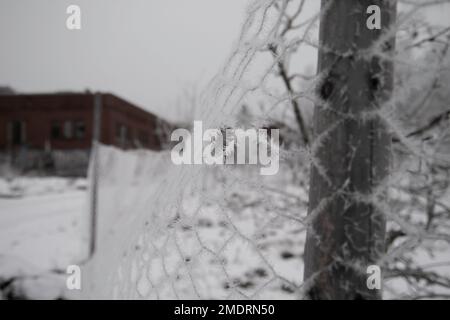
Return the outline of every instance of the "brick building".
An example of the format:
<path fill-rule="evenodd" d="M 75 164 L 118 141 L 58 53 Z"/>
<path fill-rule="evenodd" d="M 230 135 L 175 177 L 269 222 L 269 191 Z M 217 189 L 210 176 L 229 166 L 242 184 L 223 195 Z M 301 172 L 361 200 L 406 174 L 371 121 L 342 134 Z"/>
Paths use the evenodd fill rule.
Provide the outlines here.
<path fill-rule="evenodd" d="M 103 144 L 116 146 L 124 149 L 141 148 L 156 150 L 161 150 L 164 146 L 170 126 L 167 122 L 148 112 L 110 93 L 103 93 L 96 95 L 88 93 L 16 94 L 0 94 L 0 152 L 4 162 L 10 162 L 24 171 L 38 169 L 54 170 L 58 173 L 85 172 L 92 143 L 95 127 L 94 122 L 98 124 L 99 140 Z M 94 121 L 96 113 L 98 109 L 98 121 Z"/>

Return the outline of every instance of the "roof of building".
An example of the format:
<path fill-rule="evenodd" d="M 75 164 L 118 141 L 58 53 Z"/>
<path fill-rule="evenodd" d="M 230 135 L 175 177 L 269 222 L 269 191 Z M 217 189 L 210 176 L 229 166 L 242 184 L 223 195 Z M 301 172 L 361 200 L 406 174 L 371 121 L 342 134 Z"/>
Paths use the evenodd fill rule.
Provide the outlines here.
<path fill-rule="evenodd" d="M 80 104 L 81 100 L 92 97 L 95 93 L 89 91 L 81 92 L 66 92 L 34 93 L 17 93 L 11 89 L 2 91 L 2 88 L 8 88 L 6 87 L 0 87 L 0 92 L 3 92 L 0 96 L 0 107 L 7 107 L 12 105 L 7 102 L 14 102 L 18 105 L 27 102 L 27 107 L 35 108 L 44 107 L 49 107 L 47 103 L 49 100 L 58 99 L 57 106 L 75 107 Z M 114 94 L 107 92 L 99 92 L 102 96 L 104 103 L 111 103 L 120 106 L 125 106 L 131 109 L 137 113 L 140 113 L 150 115 L 157 117 L 154 113 L 124 99 Z M 23 102 L 17 102 L 19 101 L 25 101 Z"/>

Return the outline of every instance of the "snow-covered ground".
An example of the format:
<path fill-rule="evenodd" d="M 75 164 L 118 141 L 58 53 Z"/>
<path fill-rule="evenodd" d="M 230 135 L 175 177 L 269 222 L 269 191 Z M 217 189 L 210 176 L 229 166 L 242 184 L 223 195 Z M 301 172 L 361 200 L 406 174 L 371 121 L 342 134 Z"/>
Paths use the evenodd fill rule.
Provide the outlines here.
<path fill-rule="evenodd" d="M 7 283 L 11 278 L 22 278 L 13 285 L 27 286 L 25 296 L 37 298 L 53 298 L 60 294 L 62 281 L 57 277 L 65 272 L 67 266 L 81 260 L 86 250 L 86 241 L 83 237 L 85 234 L 83 221 L 86 210 L 86 179 L 51 178 L 45 177 L 19 177 L 11 180 L 0 179 L 0 280 Z"/>
<path fill-rule="evenodd" d="M 145 152 L 126 152 L 106 147 L 101 149 L 100 166 L 97 252 L 84 270 L 85 280 L 83 287 L 92 289 L 84 292 L 87 297 L 113 298 L 165 299 L 188 298 L 221 299 L 241 297 L 274 299 L 289 298 L 298 298 L 303 275 L 303 251 L 305 235 L 305 228 L 301 221 L 306 215 L 307 193 L 304 188 L 283 181 L 289 175 L 281 175 L 272 178 L 260 176 L 256 167 L 232 167 L 176 166 L 170 162 L 170 154 Z"/>
<path fill-rule="evenodd" d="M 97 247 L 94 258 L 85 264 L 89 238 L 87 230 L 88 214 L 87 179 L 20 177 L 10 180 L 0 179 L 0 292 L 6 298 L 17 296 L 29 298 L 78 298 L 65 289 L 66 269 L 69 264 L 80 264 L 83 269 L 83 288 L 80 296 L 88 298 L 130 298 L 159 299 L 174 298 L 238 298 L 299 299 L 303 273 L 303 251 L 305 239 L 305 227 L 302 223 L 307 207 L 307 181 L 292 183 L 288 174 L 262 180 L 250 170 L 235 168 L 222 168 L 210 170 L 171 167 L 165 156 L 152 153 L 128 153 L 110 148 L 103 148 L 100 168 Z M 422 266 L 441 274 L 449 274 L 449 244 L 445 242 L 427 241 L 421 246 L 402 255 L 398 265 L 410 258 L 413 266 Z M 405 297 L 411 290 L 411 285 L 397 278 L 386 281 L 385 298 Z"/>
<path fill-rule="evenodd" d="M 265 200 L 254 191 L 246 192 L 230 193 L 229 205 L 236 208 L 226 219 L 218 205 L 204 200 L 197 194 L 192 194 L 184 200 L 183 207 L 192 214 L 200 204 L 203 209 L 189 223 L 181 222 L 176 230 L 168 229 L 162 237 L 158 237 L 153 244 L 158 245 L 170 238 L 163 246 L 166 251 L 149 259 L 150 278 L 158 282 L 157 289 L 149 298 L 154 298 L 195 297 L 190 284 L 185 281 L 189 275 L 180 276 L 177 281 L 178 293 L 171 290 L 173 282 L 162 273 L 161 267 L 174 268 L 180 257 L 172 237 L 172 231 L 178 233 L 186 259 L 197 260 L 196 267 L 191 274 L 202 278 L 198 285 L 204 287 L 204 293 L 212 297 L 226 297 L 228 288 L 233 287 L 245 294 L 251 295 L 263 286 L 272 285 L 268 298 L 294 298 L 293 289 L 287 284 L 279 281 L 272 286 L 274 273 L 298 285 L 301 281 L 303 266 L 301 253 L 304 242 L 304 236 L 295 224 L 291 224 L 287 221 L 276 221 L 265 229 L 264 233 L 259 235 L 257 244 L 262 250 L 251 248 L 251 241 L 245 241 L 243 236 L 249 236 L 264 223 L 268 223 L 268 214 L 264 212 L 256 213 L 253 205 Z M 87 190 L 86 179 L 75 179 L 40 177 L 19 177 L 10 180 L 0 179 L 0 279 L 5 287 L 13 280 L 14 296 L 33 298 L 50 298 L 67 297 L 69 293 L 65 289 L 66 267 L 71 264 L 78 264 L 85 259 L 88 242 L 86 230 L 87 210 Z M 122 232 L 126 229 L 119 221 L 121 217 L 114 217 L 115 213 L 126 213 L 125 220 L 133 220 L 135 213 L 152 192 L 127 183 L 125 173 L 121 171 L 120 183 L 101 189 L 100 215 L 99 219 L 109 221 Z M 198 247 L 195 235 L 202 238 L 206 246 L 218 252 L 227 240 L 227 246 L 215 257 L 206 252 L 199 256 L 190 256 Z M 142 277 L 135 281 L 138 291 L 145 293 L 150 285 Z M 118 237 L 119 245 L 106 244 L 107 248 L 116 251 L 125 246 Z M 241 230 L 240 235 L 231 240 L 232 229 L 230 223 Z M 107 263 L 112 262 L 104 258 L 111 271 L 117 267 Z M 102 224 L 99 228 L 100 236 L 106 233 Z M 226 258 L 226 268 L 218 258 Z M 4 291 L 5 297 L 11 292 Z M 134 166 L 125 164 L 133 170 Z M 98 256 L 103 259 L 102 252 Z"/>

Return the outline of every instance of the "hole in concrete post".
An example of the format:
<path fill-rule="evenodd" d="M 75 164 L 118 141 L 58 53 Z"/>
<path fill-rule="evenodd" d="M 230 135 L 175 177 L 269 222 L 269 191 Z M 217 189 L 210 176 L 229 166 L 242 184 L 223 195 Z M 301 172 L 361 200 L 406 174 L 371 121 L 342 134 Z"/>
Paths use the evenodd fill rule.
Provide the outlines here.
<path fill-rule="evenodd" d="M 378 75 L 372 75 L 369 80 L 370 90 L 371 88 L 372 93 L 373 93 L 377 92 L 380 88 L 381 81 L 380 80 Z"/>
<path fill-rule="evenodd" d="M 326 79 L 324 83 L 322 85 L 320 89 L 320 95 L 323 100 L 328 100 L 332 93 L 334 88 L 334 85 L 330 79 Z"/>

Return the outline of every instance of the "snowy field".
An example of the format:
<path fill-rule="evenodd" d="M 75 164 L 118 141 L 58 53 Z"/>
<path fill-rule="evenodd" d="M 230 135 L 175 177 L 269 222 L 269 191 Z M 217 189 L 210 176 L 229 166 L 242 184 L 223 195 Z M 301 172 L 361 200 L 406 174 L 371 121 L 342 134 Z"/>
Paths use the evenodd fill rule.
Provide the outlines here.
<path fill-rule="evenodd" d="M 165 153 L 139 152 L 124 153 L 113 148 L 104 147 L 101 152 L 99 188 L 99 212 L 98 251 L 86 269 L 88 276 L 86 286 L 93 287 L 92 291 L 87 293 L 87 297 L 156 299 L 197 298 L 266 298 L 270 299 L 297 298 L 303 275 L 304 225 L 300 222 L 306 215 L 307 194 L 303 188 L 275 179 L 280 189 L 265 187 L 257 168 L 207 168 L 199 166 L 173 166 Z M 291 214 L 293 206 L 297 211 Z"/>
<path fill-rule="evenodd" d="M 205 201 L 193 194 L 183 204 L 187 211 L 191 211 L 193 219 L 158 237 L 154 244 L 164 247 L 165 252 L 149 257 L 149 281 L 154 280 L 156 290 L 151 295 L 149 282 L 142 277 L 135 280 L 138 291 L 149 298 L 167 298 L 196 297 L 192 284 L 185 281 L 188 275 L 177 269 L 181 276 L 175 281 L 177 290 L 173 290 L 174 283 L 162 269 L 165 262 L 166 273 L 174 272 L 179 262 L 179 254 L 172 237 L 174 233 L 181 242 L 186 261 L 193 260 L 191 273 L 201 278 L 197 288 L 210 297 L 226 297 L 230 287 L 250 296 L 264 286 L 272 286 L 265 297 L 295 298 L 294 291 L 288 283 L 300 284 L 303 272 L 302 252 L 304 243 L 304 233 L 294 224 L 280 221 L 269 224 L 262 216 L 270 216 L 263 212 L 256 213 L 253 208 L 259 203 L 267 200 L 258 196 L 258 192 L 230 192 L 229 205 L 236 209 L 227 219 L 216 203 Z M 87 211 L 87 184 L 85 179 L 74 179 L 38 177 L 34 178 L 20 177 L 11 180 L 1 179 L 0 216 L 0 277 L 6 298 L 12 289 L 15 293 L 8 297 L 47 298 L 69 297 L 70 293 L 65 290 L 65 270 L 68 265 L 80 263 L 86 257 L 87 243 L 86 229 Z M 125 212 L 131 216 L 142 201 L 147 201 L 149 193 L 143 194 L 135 187 L 126 188 L 127 182 L 102 190 L 99 197 L 109 195 L 110 199 L 100 201 L 100 213 L 112 215 L 116 212 Z M 267 224 L 264 233 L 258 235 L 258 251 L 250 247 L 250 241 L 244 241 L 244 235 L 251 236 L 256 229 L 261 230 L 261 224 Z M 197 248 L 195 244 L 197 234 L 217 256 L 204 252 L 195 258 L 193 250 Z M 126 241 L 115 246 L 108 244 L 105 251 L 126 247 Z M 230 231 L 231 225 L 242 230 L 241 238 L 235 237 L 236 233 Z M 275 275 L 288 280 L 272 284 Z M 126 229 L 123 224 L 111 222 L 120 227 L 122 233 Z M 203 206 L 201 212 L 193 212 L 199 205 Z M 195 263 L 195 259 L 202 262 L 207 261 L 207 265 Z M 100 235 L 105 230 L 102 224 L 99 228 Z M 119 197 L 113 193 L 118 190 L 123 194 Z M 226 268 L 221 259 L 227 256 Z M 111 270 L 115 270 L 115 266 L 108 265 Z M 279 205 L 285 205 L 284 201 L 280 201 Z M 103 257 L 103 251 L 98 256 Z"/>
<path fill-rule="evenodd" d="M 145 152 L 127 153 L 113 148 L 103 147 L 100 161 L 97 247 L 94 257 L 86 263 L 88 240 L 87 180 L 44 177 L 20 177 L 0 180 L 0 288 L 3 297 L 52 298 L 196 299 L 200 298 L 301 299 L 303 276 L 303 255 L 308 194 L 301 171 L 294 184 L 287 168 L 282 169 L 283 174 L 276 177 L 264 178 L 245 168 L 223 168 L 207 170 L 196 168 L 172 167 L 163 154 Z M 435 271 L 437 275 L 449 275 L 450 249 L 445 241 L 425 241 L 419 246 L 401 248 L 409 242 L 399 239 L 391 252 L 402 252 L 389 265 L 401 268 L 405 263 Z M 385 298 L 407 297 L 417 289 L 416 282 L 395 277 L 385 281 Z M 83 269 L 83 292 L 69 292 L 65 289 L 66 269 L 69 264 L 80 264 Z M 430 290 L 445 293 L 440 287 L 429 286 Z M 409 202 L 408 196 L 399 194 L 395 197 Z M 417 212 L 417 220 L 422 219 L 421 213 Z"/>
<path fill-rule="evenodd" d="M 80 261 L 85 251 L 85 243 L 82 222 L 86 204 L 86 179 L 72 179 L 37 177 L 31 178 L 20 177 L 10 180 L 0 179 L 0 282 L 6 287 L 11 279 L 18 278 L 12 285 L 20 287 L 13 290 L 21 292 L 23 287 L 25 297 L 33 298 L 55 298 L 61 295 L 64 288 L 64 281 L 60 278 L 65 272 L 67 265 Z"/>

